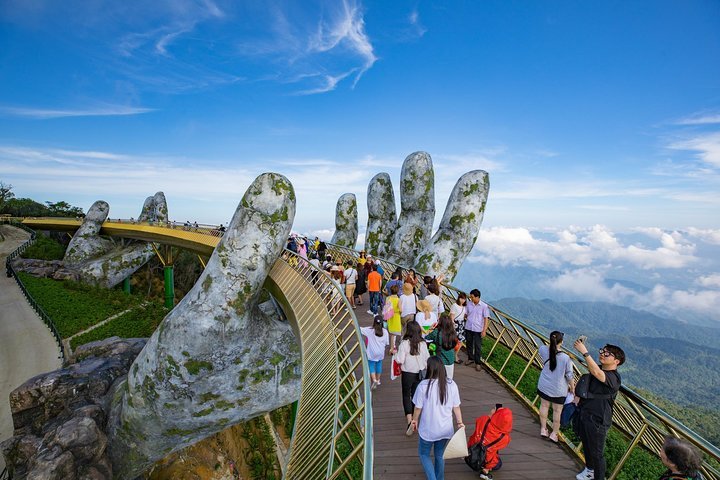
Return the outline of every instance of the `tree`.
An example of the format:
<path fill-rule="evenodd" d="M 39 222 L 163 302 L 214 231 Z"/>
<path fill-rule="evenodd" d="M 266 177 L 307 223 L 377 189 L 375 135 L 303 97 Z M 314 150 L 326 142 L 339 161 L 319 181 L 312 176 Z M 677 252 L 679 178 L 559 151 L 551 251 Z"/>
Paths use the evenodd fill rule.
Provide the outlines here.
<path fill-rule="evenodd" d="M 6 184 L 0 180 L 0 209 L 7 200 L 14 198 L 14 194 L 12 191 L 13 186 L 10 184 Z"/>

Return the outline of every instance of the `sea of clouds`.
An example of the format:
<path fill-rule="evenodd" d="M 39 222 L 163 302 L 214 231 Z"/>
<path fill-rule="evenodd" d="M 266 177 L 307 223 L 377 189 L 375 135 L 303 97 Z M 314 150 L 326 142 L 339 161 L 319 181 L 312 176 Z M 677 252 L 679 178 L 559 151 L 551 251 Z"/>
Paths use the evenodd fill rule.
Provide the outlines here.
<path fill-rule="evenodd" d="M 685 230 L 665 230 L 658 228 L 637 228 L 627 232 L 615 232 L 601 224 L 590 227 L 572 227 L 556 229 L 538 229 L 495 227 L 482 230 L 475 246 L 457 278 L 461 288 L 468 288 L 471 283 L 481 286 L 491 299 L 519 296 L 538 299 L 547 298 L 559 301 L 603 301 L 653 313 L 660 316 L 691 322 L 720 326 L 720 230 L 690 228 Z"/>

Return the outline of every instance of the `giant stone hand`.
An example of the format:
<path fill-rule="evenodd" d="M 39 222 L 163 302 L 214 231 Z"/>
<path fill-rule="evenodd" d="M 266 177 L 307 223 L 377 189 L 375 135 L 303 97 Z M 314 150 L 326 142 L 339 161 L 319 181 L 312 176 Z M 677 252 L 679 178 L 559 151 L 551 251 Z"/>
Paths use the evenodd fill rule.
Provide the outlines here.
<path fill-rule="evenodd" d="M 424 152 L 415 152 L 407 157 L 403 163 L 400 182 L 401 208 L 400 217 L 396 217 L 395 200 L 390 176 L 386 173 L 377 174 L 369 183 L 367 201 L 369 218 L 366 233 L 365 251 L 407 267 L 413 267 L 419 272 L 430 275 L 444 274 L 448 281 L 452 280 L 475 243 L 483 218 L 489 187 L 488 173 L 482 170 L 473 170 L 461 176 L 453 189 L 440 225 L 435 234 L 431 237 L 433 220 L 435 215 L 434 184 L 434 174 L 431 156 Z M 336 220 L 336 229 L 352 222 L 345 219 L 341 222 Z M 352 232 L 336 232 L 335 236 L 348 237 Z"/>
<path fill-rule="evenodd" d="M 112 408 L 110 431 L 110 453 L 115 478 L 134 478 L 158 459 L 232 425 L 295 401 L 300 393 L 300 348 L 289 324 L 262 312 L 257 305 L 263 284 L 271 268 L 280 255 L 289 235 L 295 213 L 295 195 L 291 183 L 280 174 L 267 173 L 258 177 L 247 190 L 227 230 L 193 288 L 163 320 L 131 367 L 126 383 L 117 389 Z"/>
<path fill-rule="evenodd" d="M 149 243 L 141 241 L 130 241 L 120 244 L 109 238 L 100 237 L 99 233 L 103 223 L 107 219 L 109 212 L 109 205 L 103 201 L 96 201 L 89 209 L 80 227 L 75 234 L 69 244 L 63 261 L 65 266 L 78 273 L 83 282 L 110 288 L 118 284 L 141 267 L 154 256 L 154 251 Z M 163 192 L 158 192 L 153 196 L 146 199 L 138 221 L 166 222 L 168 217 L 166 200 Z"/>

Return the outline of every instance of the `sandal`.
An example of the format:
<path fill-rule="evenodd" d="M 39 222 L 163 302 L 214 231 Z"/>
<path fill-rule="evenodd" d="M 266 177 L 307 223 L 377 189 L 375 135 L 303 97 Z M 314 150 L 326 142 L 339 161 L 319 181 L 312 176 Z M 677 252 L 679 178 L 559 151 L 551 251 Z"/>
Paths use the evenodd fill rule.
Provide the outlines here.
<path fill-rule="evenodd" d="M 548 439 L 549 440 L 554 443 L 558 443 L 558 437 L 557 433 L 553 431 L 549 436 Z"/>
<path fill-rule="evenodd" d="M 548 439 L 549 437 L 547 428 L 543 428 L 545 427 L 541 428 L 540 435 L 543 439 Z"/>

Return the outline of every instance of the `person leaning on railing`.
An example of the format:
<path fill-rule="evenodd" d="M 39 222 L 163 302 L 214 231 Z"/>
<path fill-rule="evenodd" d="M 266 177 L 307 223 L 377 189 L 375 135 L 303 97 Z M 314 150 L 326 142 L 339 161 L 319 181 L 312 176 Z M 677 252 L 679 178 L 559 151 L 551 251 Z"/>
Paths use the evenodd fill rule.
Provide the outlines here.
<path fill-rule="evenodd" d="M 662 462 L 668 469 L 658 480 L 702 480 L 702 476 L 699 471 L 702 464 L 702 455 L 693 445 L 686 441 L 672 436 L 667 436 L 662 447 L 660 448 L 659 455 Z"/>
<path fill-rule="evenodd" d="M 605 441 L 612 422 L 614 399 L 621 386 L 621 378 L 616 369 L 625 362 L 625 353 L 620 347 L 608 344 L 599 351 L 598 364 L 591 356 L 583 339 L 578 339 L 574 344 L 574 348 L 585 357 L 590 376 L 589 381 L 587 398 L 580 398 L 578 406 L 579 411 L 575 416 L 574 426 L 577 434 L 581 440 L 585 457 L 586 468 L 576 476 L 577 480 L 605 480 L 606 464 L 604 456 Z M 580 381 L 576 387 L 576 395 L 583 396 L 579 391 Z"/>

